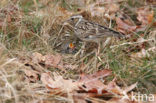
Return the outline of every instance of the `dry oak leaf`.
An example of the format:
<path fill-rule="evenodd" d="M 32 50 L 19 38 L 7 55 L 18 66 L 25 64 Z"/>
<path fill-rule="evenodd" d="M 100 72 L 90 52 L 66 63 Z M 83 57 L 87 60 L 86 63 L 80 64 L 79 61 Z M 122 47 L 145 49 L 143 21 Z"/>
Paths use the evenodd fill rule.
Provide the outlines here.
<path fill-rule="evenodd" d="M 99 17 L 103 17 L 103 16 L 109 19 L 114 19 L 115 17 L 115 11 L 116 13 L 119 9 L 119 5 L 115 3 L 110 3 L 106 4 L 106 2 L 98 2 L 87 6 L 86 9 L 86 11 L 90 13 L 92 17 L 96 16 Z M 101 4 L 104 4 L 106 6 L 101 6 Z"/>
<path fill-rule="evenodd" d="M 133 58 L 141 58 L 150 57 L 150 53 L 148 52 L 154 52 L 152 53 L 156 52 L 156 47 L 152 47 L 146 50 L 144 48 L 139 52 L 135 53 L 130 56 Z"/>
<path fill-rule="evenodd" d="M 140 58 L 149 57 L 150 55 L 148 52 L 148 50 L 147 52 L 144 48 L 139 52 L 131 54 L 131 57 L 134 58 Z"/>
<path fill-rule="evenodd" d="M 92 89 L 96 89 L 97 93 L 96 91 L 97 95 L 99 95 L 97 94 L 102 94 L 104 92 L 101 90 L 104 90 L 111 94 L 119 96 L 121 96 L 119 95 L 123 96 L 136 87 L 137 83 L 134 84 L 130 86 L 125 89 L 121 89 L 120 87 L 116 85 L 115 81 L 114 81 L 115 79 L 112 81 L 107 85 L 103 84 L 103 82 L 98 79 L 105 77 L 109 75 L 111 75 L 111 71 L 109 70 L 102 70 L 100 73 L 100 71 L 95 73 L 91 75 L 88 75 L 84 76 L 86 75 L 81 76 L 81 79 L 75 82 L 74 82 L 70 79 L 71 80 L 67 80 L 63 79 L 63 77 L 55 73 L 53 73 L 53 78 L 49 75 L 51 74 L 46 73 L 42 73 L 41 76 L 41 80 L 43 83 L 44 84 L 49 88 L 47 89 L 58 89 L 66 93 L 74 93 L 74 91 L 84 90 L 88 93 L 91 93 L 88 91 L 94 90 Z M 93 97 L 93 96 L 94 95 L 87 95 L 92 97 Z M 94 93 L 95 94 L 95 91 Z M 80 94 L 81 96 L 81 93 Z M 95 95 L 94 96 L 97 96 Z"/>
<path fill-rule="evenodd" d="M 88 5 L 86 8 L 86 11 L 90 13 L 92 17 L 96 16 L 99 17 L 103 16 L 105 12 L 105 8 L 103 7 L 97 6 L 97 4 L 90 4 L 92 5 Z"/>
<path fill-rule="evenodd" d="M 78 81 L 74 82 L 71 80 L 67 80 L 63 79 L 63 77 L 59 75 L 58 76 L 55 72 L 54 74 L 53 72 L 54 78 L 53 80 L 51 76 L 49 75 L 51 74 L 46 73 L 42 73 L 41 76 L 41 80 L 43 83 L 44 84 L 49 87 L 53 89 L 59 88 L 60 89 L 67 92 L 70 92 L 77 89 L 77 90 L 81 90 L 80 89 L 79 87 L 83 88 L 83 85 L 87 86 L 86 87 L 85 89 L 86 91 L 94 89 L 98 89 L 99 91 L 100 92 L 101 92 L 100 89 L 101 90 L 100 86 L 104 85 L 103 84 L 100 80 L 97 79 L 101 78 L 111 75 L 112 72 L 109 70 L 102 70 L 100 71 L 95 73 L 91 75 L 84 75 L 80 77 L 82 78 Z M 94 85 L 92 84 L 95 83 Z"/>
<path fill-rule="evenodd" d="M 64 68 L 62 60 L 62 58 L 59 54 L 53 55 L 47 55 L 43 56 L 42 54 L 35 52 L 34 54 L 33 52 L 33 56 L 32 59 L 33 63 L 44 63 L 46 67 L 52 67 L 56 68 L 61 69 L 63 70 Z"/>
<path fill-rule="evenodd" d="M 142 8 L 144 7 L 140 8 L 137 10 L 137 14 L 138 14 L 137 18 L 142 24 L 142 26 L 145 26 L 151 23 L 152 23 L 152 22 L 154 18 L 154 11 L 153 11 L 148 8 Z"/>
<path fill-rule="evenodd" d="M 61 60 L 62 60 L 62 57 L 58 54 L 54 55 L 47 55 L 43 56 L 45 57 L 45 65 L 48 66 L 52 66 L 56 68 L 63 69 L 63 64 Z"/>
<path fill-rule="evenodd" d="M 85 77 L 85 75 L 80 81 L 83 83 L 80 83 L 84 85 L 80 85 L 82 86 L 80 87 L 86 91 L 93 91 L 95 88 L 97 92 L 97 94 L 107 93 L 106 92 L 115 95 L 124 95 L 126 94 L 137 86 L 137 83 L 133 84 L 132 85 L 127 87 L 123 89 L 118 86 L 115 81 L 117 79 L 112 79 L 114 80 L 110 82 L 106 85 L 101 81 L 98 79 L 102 77 L 99 76 L 95 77 L 92 75 L 93 76 L 89 76 Z M 106 74 L 102 76 L 104 76 L 104 77 L 109 75 L 111 74 L 110 70 L 108 73 L 108 71 L 106 72 L 105 70 Z M 98 74 L 97 72 L 96 74 Z"/>
<path fill-rule="evenodd" d="M 43 83 L 44 84 L 50 88 L 53 89 L 60 89 L 65 92 L 68 93 L 73 91 L 74 90 L 78 89 L 78 83 L 74 82 L 71 80 L 67 80 L 63 79 L 63 77 L 55 73 L 53 73 L 54 77 L 52 80 L 52 76 L 51 78 L 50 74 L 46 73 L 42 73 L 41 76 L 41 80 Z"/>
<path fill-rule="evenodd" d="M 65 16 L 69 16 L 73 15 L 73 13 L 68 11 L 64 8 L 60 7 L 58 7 L 58 10 L 62 12 Z"/>
<path fill-rule="evenodd" d="M 137 83 L 135 83 L 125 88 L 121 88 L 116 84 L 115 79 L 117 78 L 113 79 L 113 81 L 109 82 L 105 89 L 109 92 L 110 92 L 117 95 L 125 95 L 130 91 L 134 89 L 137 85 Z"/>
<path fill-rule="evenodd" d="M 117 27 L 118 31 L 119 31 L 126 34 L 131 33 L 131 32 L 136 30 L 137 28 L 137 26 L 133 24 L 130 20 L 119 17 L 117 17 L 116 20 Z"/>
<path fill-rule="evenodd" d="M 146 0 L 146 2 L 151 4 L 154 5 L 156 4 L 156 1 L 154 0 Z"/>
<path fill-rule="evenodd" d="M 45 61 L 45 57 L 41 54 L 37 52 L 36 52 L 32 54 L 32 59 L 33 63 L 39 63 L 43 61 Z"/>
<path fill-rule="evenodd" d="M 120 9 L 119 4 L 118 4 L 114 2 L 115 3 L 109 3 L 109 4 L 105 6 L 106 11 L 104 16 L 107 18 L 112 20 L 113 19 L 114 21 L 116 13 L 119 9 Z"/>
<path fill-rule="evenodd" d="M 36 71 L 29 69 L 30 70 L 24 69 L 25 75 L 29 78 L 27 78 L 29 82 L 33 82 L 33 83 L 39 80 L 39 73 Z"/>
<path fill-rule="evenodd" d="M 74 91 L 73 96 L 74 103 L 87 103 L 87 101 L 86 101 L 88 97 L 90 97 L 88 94 L 90 93 L 80 93 L 82 94 L 75 92 Z M 93 101 L 93 103 L 94 103 L 94 102 Z"/>
<path fill-rule="evenodd" d="M 93 74 L 89 75 L 82 74 L 79 81 L 78 81 L 81 85 L 82 83 L 81 88 L 84 89 L 86 91 L 92 91 L 97 90 L 95 91 L 99 94 L 102 94 L 103 90 L 104 90 L 105 86 L 102 81 L 98 80 L 101 78 L 106 77 L 112 74 L 112 71 L 110 70 L 105 69 L 100 71 L 99 71 Z"/>

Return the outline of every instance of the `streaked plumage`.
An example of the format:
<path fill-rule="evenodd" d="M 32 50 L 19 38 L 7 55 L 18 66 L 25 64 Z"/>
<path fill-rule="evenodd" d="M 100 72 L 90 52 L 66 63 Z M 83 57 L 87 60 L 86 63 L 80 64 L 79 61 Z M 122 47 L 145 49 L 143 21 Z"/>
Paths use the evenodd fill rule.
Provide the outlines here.
<path fill-rule="evenodd" d="M 75 35 L 80 39 L 83 41 L 88 42 L 94 42 L 99 43 L 99 42 L 107 37 L 117 37 L 121 38 L 124 37 L 124 34 L 121 33 L 107 27 L 100 25 L 96 23 L 90 22 L 89 21 L 84 19 L 81 15 L 76 15 L 71 17 L 65 22 L 67 23 L 72 27 L 73 27 Z"/>

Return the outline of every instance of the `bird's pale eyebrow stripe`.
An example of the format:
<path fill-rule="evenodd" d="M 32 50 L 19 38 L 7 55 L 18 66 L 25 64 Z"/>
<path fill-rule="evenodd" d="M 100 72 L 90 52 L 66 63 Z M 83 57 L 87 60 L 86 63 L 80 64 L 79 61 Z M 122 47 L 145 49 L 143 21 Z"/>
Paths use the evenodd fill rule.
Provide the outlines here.
<path fill-rule="evenodd" d="M 73 18 L 82 18 L 82 16 L 80 15 L 76 16 L 73 16 Z"/>

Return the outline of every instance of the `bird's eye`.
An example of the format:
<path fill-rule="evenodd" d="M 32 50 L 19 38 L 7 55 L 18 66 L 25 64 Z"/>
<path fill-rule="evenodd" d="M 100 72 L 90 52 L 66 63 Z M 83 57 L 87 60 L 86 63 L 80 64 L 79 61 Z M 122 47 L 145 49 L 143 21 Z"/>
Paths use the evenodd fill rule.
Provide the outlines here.
<path fill-rule="evenodd" d="M 75 18 L 71 18 L 72 22 L 74 19 Z"/>

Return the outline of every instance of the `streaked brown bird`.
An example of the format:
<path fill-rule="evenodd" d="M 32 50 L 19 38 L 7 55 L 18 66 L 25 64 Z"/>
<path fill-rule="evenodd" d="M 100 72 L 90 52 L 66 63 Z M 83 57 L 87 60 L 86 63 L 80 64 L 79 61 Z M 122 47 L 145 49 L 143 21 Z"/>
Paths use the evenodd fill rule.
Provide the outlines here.
<path fill-rule="evenodd" d="M 85 42 L 94 42 L 98 44 L 98 54 L 100 50 L 100 42 L 108 37 L 116 37 L 121 38 L 126 36 L 122 33 L 116 31 L 105 26 L 103 26 L 97 23 L 91 22 L 87 20 L 86 20 L 80 15 L 73 15 L 75 16 L 71 16 L 68 20 L 65 21 L 65 25 L 66 24 L 70 25 L 73 29 L 76 37 Z"/>

